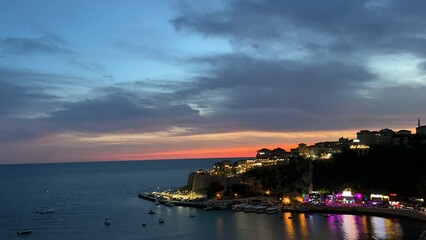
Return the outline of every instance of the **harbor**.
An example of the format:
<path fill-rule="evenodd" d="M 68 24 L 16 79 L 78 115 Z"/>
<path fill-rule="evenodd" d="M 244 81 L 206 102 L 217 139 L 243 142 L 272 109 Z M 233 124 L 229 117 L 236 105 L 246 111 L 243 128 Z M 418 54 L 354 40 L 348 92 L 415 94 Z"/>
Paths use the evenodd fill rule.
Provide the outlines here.
<path fill-rule="evenodd" d="M 279 202 L 279 199 L 260 197 L 255 197 L 240 199 L 229 199 L 225 200 L 205 199 L 193 201 L 188 201 L 168 199 L 164 198 L 170 193 L 162 192 L 163 193 L 154 192 L 150 193 L 139 193 L 138 197 L 142 199 L 167 206 L 178 206 L 195 208 L 207 210 L 227 210 L 240 211 L 248 213 L 259 213 L 272 214 L 285 212 L 294 213 L 300 213 L 339 214 L 364 215 L 387 217 L 401 217 L 426 222 L 426 213 L 408 209 L 397 209 L 378 207 L 365 207 L 350 204 L 329 206 L 325 206 L 310 204 L 304 204 L 284 205 Z"/>

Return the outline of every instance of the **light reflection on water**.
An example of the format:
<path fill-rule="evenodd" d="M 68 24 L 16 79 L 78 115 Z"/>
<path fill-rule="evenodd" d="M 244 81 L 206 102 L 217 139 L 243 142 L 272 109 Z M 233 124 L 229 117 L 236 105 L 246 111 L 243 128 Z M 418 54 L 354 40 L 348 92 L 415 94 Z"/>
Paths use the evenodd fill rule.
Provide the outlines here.
<path fill-rule="evenodd" d="M 312 214 L 310 218 L 305 218 L 305 214 L 293 214 L 286 212 L 282 214 L 283 222 L 283 234 L 284 239 L 409 239 L 418 235 L 413 234 L 405 236 L 399 219 L 393 219 L 371 216 L 343 215 L 333 215 L 325 216 L 318 214 Z M 422 225 L 422 223 L 416 222 L 417 224 Z"/>

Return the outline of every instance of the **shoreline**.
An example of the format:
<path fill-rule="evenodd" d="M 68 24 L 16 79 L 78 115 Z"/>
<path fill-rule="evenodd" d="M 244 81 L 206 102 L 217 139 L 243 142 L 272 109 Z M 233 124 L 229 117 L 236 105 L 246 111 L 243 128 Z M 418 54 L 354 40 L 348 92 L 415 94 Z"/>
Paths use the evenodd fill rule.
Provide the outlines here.
<path fill-rule="evenodd" d="M 287 206 L 282 207 L 283 212 L 302 213 L 316 213 L 339 214 L 362 215 L 385 217 L 403 218 L 421 221 L 426 222 L 426 215 L 416 211 L 410 210 L 397 209 L 383 208 L 370 208 L 356 207 L 334 206 L 322 206 L 306 205 L 297 206 L 295 207 L 291 206 L 285 207 Z M 159 203 L 164 205 L 166 203 L 172 203 L 176 206 L 180 206 L 198 208 L 204 208 L 210 206 L 218 210 L 220 209 L 211 205 L 211 202 L 187 202 L 171 200 L 171 201 L 166 200 L 158 199 Z M 145 193 L 139 193 L 138 197 L 148 201 L 155 202 L 157 199 L 149 194 Z"/>

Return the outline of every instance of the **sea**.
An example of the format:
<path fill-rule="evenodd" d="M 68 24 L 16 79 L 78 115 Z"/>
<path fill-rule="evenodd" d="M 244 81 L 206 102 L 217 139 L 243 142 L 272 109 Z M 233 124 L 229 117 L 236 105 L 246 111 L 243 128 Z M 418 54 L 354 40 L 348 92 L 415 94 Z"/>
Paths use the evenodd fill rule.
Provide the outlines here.
<path fill-rule="evenodd" d="M 208 211 L 183 207 L 156 206 L 151 202 L 138 198 L 138 193 L 175 189 L 186 184 L 189 172 L 201 169 L 208 169 L 219 159 L 193 159 L 189 160 L 172 160 L 71 163 L 9 165 L 0 165 L 0 240 L 14 239 L 79 240 L 109 239 L 123 240 L 198 239 L 206 240 L 221 239 L 247 239 L 252 240 L 267 239 L 317 239 L 321 240 L 334 239 L 417 239 L 426 228 L 426 223 L 416 220 L 370 216 L 344 215 L 334 215 L 327 217 L 312 213 L 308 219 L 302 214 L 295 214 L 289 220 L 290 213 L 272 215 L 227 211 Z M 44 207 L 56 208 L 56 212 L 48 214 L 39 214 L 35 212 Z M 30 235 L 18 236 L 17 231 L 27 228 L 33 230 Z M 106 217 L 110 218 L 112 224 L 106 227 L 103 222 Z M 164 218 L 165 224 L 158 224 L 158 218 Z M 154 215 L 147 214 L 150 209 L 156 211 Z"/>

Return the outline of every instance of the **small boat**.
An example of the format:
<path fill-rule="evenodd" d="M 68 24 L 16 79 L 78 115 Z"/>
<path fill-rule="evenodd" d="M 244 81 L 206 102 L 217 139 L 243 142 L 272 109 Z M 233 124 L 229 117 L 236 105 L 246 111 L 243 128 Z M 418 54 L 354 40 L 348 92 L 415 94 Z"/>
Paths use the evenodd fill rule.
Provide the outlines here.
<path fill-rule="evenodd" d="M 266 208 L 266 213 L 269 214 L 273 214 L 278 212 L 278 209 L 274 207 L 268 207 L 270 208 Z"/>
<path fill-rule="evenodd" d="M 208 206 L 203 209 L 203 210 L 208 211 L 213 210 L 215 209 L 211 206 Z"/>
<path fill-rule="evenodd" d="M 27 235 L 32 233 L 33 232 L 29 229 L 22 229 L 24 230 L 17 231 L 17 235 Z"/>
<path fill-rule="evenodd" d="M 146 226 L 145 222 L 143 225 L 142 223 L 142 227 L 145 227 Z"/>
<path fill-rule="evenodd" d="M 232 206 L 232 210 L 237 211 L 243 211 L 245 206 L 245 204 L 237 204 Z"/>
<path fill-rule="evenodd" d="M 155 214 L 155 211 L 151 210 L 147 213 L 150 214 Z"/>
<path fill-rule="evenodd" d="M 196 215 L 195 214 L 191 214 L 188 216 L 192 217 L 196 217 Z"/>
<path fill-rule="evenodd" d="M 157 198 L 154 203 L 156 204 L 154 205 L 160 205 L 160 202 Z"/>
<path fill-rule="evenodd" d="M 262 206 L 257 206 L 254 208 L 254 212 L 259 213 L 265 213 L 266 212 L 266 208 L 268 207 Z"/>
<path fill-rule="evenodd" d="M 111 225 L 111 220 L 109 218 L 105 218 L 104 223 L 104 224 L 108 226 L 109 225 Z"/>
<path fill-rule="evenodd" d="M 251 205 L 247 205 L 245 206 L 243 211 L 247 213 L 250 212 L 254 212 L 255 210 L 255 206 Z"/>
<path fill-rule="evenodd" d="M 55 209 L 53 208 L 43 208 L 36 212 L 37 213 L 42 214 L 46 214 L 55 212 Z"/>
<path fill-rule="evenodd" d="M 158 223 L 163 224 L 164 224 L 164 220 L 161 218 L 159 218 Z"/>
<path fill-rule="evenodd" d="M 422 231 L 424 232 L 420 235 L 419 240 L 426 240 L 426 230 L 424 231 Z"/>
<path fill-rule="evenodd" d="M 176 206 L 175 205 L 175 204 L 171 202 L 165 202 L 164 205 L 170 207 Z"/>

